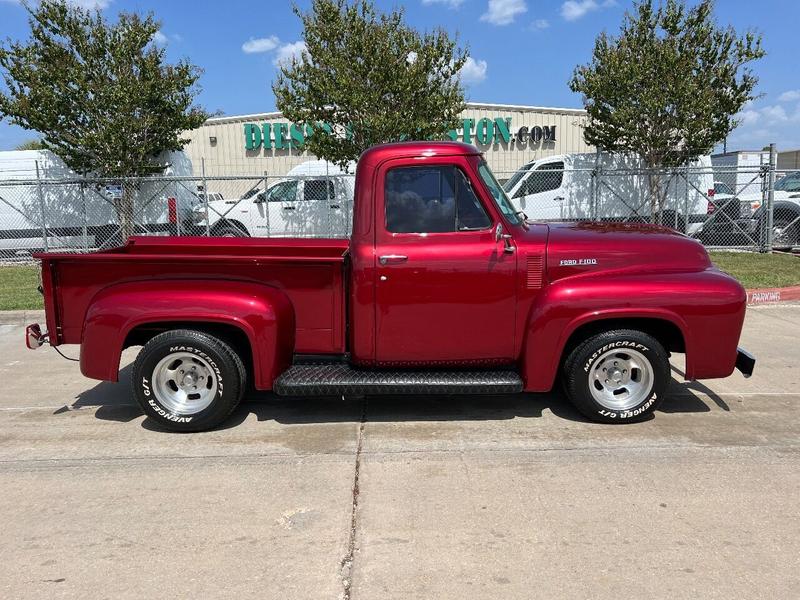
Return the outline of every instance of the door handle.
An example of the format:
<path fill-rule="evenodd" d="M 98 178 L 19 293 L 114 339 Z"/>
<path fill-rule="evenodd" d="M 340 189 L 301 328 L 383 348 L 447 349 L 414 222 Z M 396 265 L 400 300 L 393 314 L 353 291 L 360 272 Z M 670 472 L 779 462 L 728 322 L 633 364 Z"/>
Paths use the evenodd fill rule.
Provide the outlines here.
<path fill-rule="evenodd" d="M 293 206 L 282 206 L 283 210 L 295 210 L 295 207 Z"/>
<path fill-rule="evenodd" d="M 332 204 L 328 206 L 332 209 L 339 209 L 340 207 L 340 205 L 338 204 Z"/>
<path fill-rule="evenodd" d="M 381 265 L 393 264 L 397 264 L 405 262 L 409 258 L 404 255 L 396 255 L 384 255 L 379 257 L 379 261 Z"/>

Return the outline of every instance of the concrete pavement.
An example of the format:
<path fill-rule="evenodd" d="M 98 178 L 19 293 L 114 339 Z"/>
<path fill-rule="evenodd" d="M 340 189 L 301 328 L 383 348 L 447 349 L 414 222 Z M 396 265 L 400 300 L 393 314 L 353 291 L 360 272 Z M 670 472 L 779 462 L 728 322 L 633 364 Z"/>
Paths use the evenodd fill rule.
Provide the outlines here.
<path fill-rule="evenodd" d="M 258 598 L 718 598 L 787 598 L 800 596 L 800 378 L 798 374 L 800 306 L 775 305 L 749 308 L 742 344 L 759 358 L 754 378 L 676 384 L 654 420 L 636 425 L 610 426 L 587 423 L 557 394 L 472 398 L 370 398 L 366 400 L 283 400 L 267 394 L 250 398 L 221 430 L 179 436 L 153 430 L 128 395 L 127 368 L 119 385 L 90 381 L 49 348 L 26 352 L 20 325 L 0 325 L 0 372 L 4 390 L 0 403 L 0 506 L 4 518 L 0 546 L 0 596 L 7 598 L 249 597 Z"/>

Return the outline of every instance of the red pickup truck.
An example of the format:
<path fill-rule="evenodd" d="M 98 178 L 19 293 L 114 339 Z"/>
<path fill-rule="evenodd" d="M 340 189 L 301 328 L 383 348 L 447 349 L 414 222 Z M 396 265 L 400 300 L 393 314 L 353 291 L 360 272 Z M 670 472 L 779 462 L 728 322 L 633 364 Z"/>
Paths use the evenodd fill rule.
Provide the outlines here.
<path fill-rule="evenodd" d="M 736 367 L 749 377 L 756 361 L 737 347 L 745 313 L 746 295 L 740 283 L 714 268 L 701 244 L 671 230 L 646 224 L 532 224 L 515 211 L 476 148 L 456 142 L 413 142 L 377 146 L 363 153 L 357 168 L 353 231 L 351 240 L 132 237 L 125 247 L 89 254 L 39 254 L 48 334 L 33 324 L 27 330 L 28 346 L 79 344 L 81 373 L 90 378 L 117 382 L 122 349 L 143 345 L 132 371 L 133 393 L 147 415 L 169 430 L 196 431 L 218 426 L 233 411 L 248 386 L 286 396 L 392 394 L 491 394 L 550 391 L 559 378 L 570 400 L 588 418 L 604 422 L 636 422 L 650 416 L 663 398 L 670 379 L 669 353 L 686 353 L 686 379 L 727 377 Z"/>

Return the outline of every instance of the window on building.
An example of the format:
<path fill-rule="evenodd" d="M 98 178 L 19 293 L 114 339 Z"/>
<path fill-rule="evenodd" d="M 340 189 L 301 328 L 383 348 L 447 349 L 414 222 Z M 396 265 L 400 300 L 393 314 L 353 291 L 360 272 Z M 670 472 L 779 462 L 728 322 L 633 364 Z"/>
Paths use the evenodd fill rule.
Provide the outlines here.
<path fill-rule="evenodd" d="M 398 233 L 434 233 L 477 230 L 489 227 L 491 222 L 467 178 L 461 170 L 452 166 L 424 167 L 398 167 L 387 172 L 385 186 L 385 214 L 387 231 Z"/>

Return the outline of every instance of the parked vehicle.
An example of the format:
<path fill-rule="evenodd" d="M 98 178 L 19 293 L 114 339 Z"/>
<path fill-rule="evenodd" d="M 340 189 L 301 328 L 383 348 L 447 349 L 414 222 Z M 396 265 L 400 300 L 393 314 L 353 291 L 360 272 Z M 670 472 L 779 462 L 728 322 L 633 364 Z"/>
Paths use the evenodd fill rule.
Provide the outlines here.
<path fill-rule="evenodd" d="M 120 242 L 118 204 L 122 196 L 123 182 L 77 176 L 58 156 L 47 150 L 0 152 L 0 257 L 27 255 L 32 251 L 47 248 L 95 248 Z M 140 180 L 135 183 L 127 182 L 135 199 L 134 219 L 138 233 L 176 233 L 180 223 L 190 214 L 194 205 L 199 201 L 191 191 L 177 184 L 167 186 L 161 181 Z M 187 176 L 192 174 L 191 161 L 183 151 L 164 154 L 161 162 L 167 164 L 164 175 Z M 44 236 L 43 226 L 47 234 L 47 244 Z"/>
<path fill-rule="evenodd" d="M 91 378 L 117 382 L 122 349 L 142 345 L 132 371 L 133 393 L 147 415 L 167 429 L 194 432 L 219 425 L 234 410 L 248 385 L 286 396 L 361 394 L 491 394 L 550 391 L 560 373 L 568 397 L 587 418 L 609 423 L 639 421 L 651 415 L 664 398 L 670 379 L 669 352 L 686 353 L 686 379 L 726 378 L 736 367 L 749 377 L 756 361 L 737 346 L 745 314 L 746 293 L 737 281 L 713 267 L 704 248 L 697 241 L 657 225 L 600 223 L 544 224 L 523 221 L 475 147 L 455 142 L 413 142 L 377 146 L 363 153 L 356 172 L 354 226 L 351 239 L 134 238 L 124 247 L 88 255 L 39 254 L 48 334 L 35 324 L 26 329 L 28 346 L 80 344 L 80 371 Z"/>
<path fill-rule="evenodd" d="M 504 189 L 517 209 L 524 212 L 530 219 L 549 221 L 622 221 L 647 222 L 651 220 L 648 175 L 641 160 L 635 157 L 614 153 L 576 153 L 543 158 L 523 165 L 504 185 Z M 682 174 L 664 175 L 661 184 L 666 191 L 668 201 L 660 222 L 684 233 L 695 234 L 700 231 L 707 218 L 709 193 L 713 194 L 713 177 L 709 157 L 702 157 L 693 163 L 687 179 Z M 598 180 L 593 173 L 607 173 Z"/>
<path fill-rule="evenodd" d="M 304 163 L 290 170 L 285 179 L 278 180 L 265 190 L 252 191 L 241 198 L 209 201 L 208 220 L 212 234 L 227 237 L 311 237 L 346 238 L 350 231 L 355 178 L 331 163 L 317 160 Z M 206 230 L 206 207 L 200 204 L 195 211 L 194 225 L 199 229 Z"/>
<path fill-rule="evenodd" d="M 767 223 L 767 212 L 763 209 L 767 201 L 767 190 L 734 193 L 731 188 L 722 182 L 715 182 L 715 188 L 723 191 L 711 198 L 710 213 L 717 213 L 707 223 L 700 238 L 706 245 L 713 245 L 720 241 L 725 241 L 725 245 L 735 245 L 739 243 L 748 243 L 747 237 L 764 242 Z M 773 194 L 774 205 L 772 231 L 773 248 L 785 250 L 800 245 L 800 172 L 793 172 L 776 181 Z"/>

